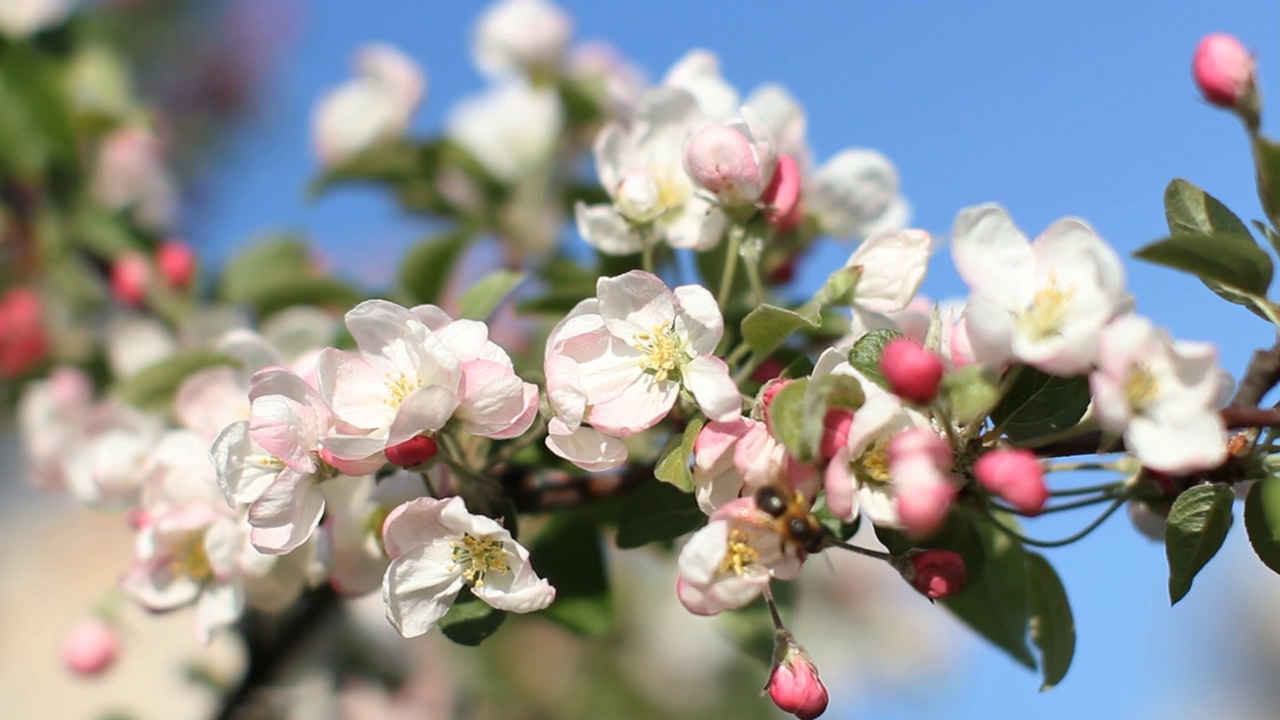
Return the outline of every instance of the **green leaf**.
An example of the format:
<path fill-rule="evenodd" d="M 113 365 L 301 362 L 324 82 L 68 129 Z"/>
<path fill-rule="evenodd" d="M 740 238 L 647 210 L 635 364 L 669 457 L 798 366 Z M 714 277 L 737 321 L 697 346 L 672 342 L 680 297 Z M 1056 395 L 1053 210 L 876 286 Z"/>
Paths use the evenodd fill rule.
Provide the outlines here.
<path fill-rule="evenodd" d="M 1170 570 L 1169 589 L 1171 604 L 1176 604 L 1190 590 L 1194 577 L 1218 551 L 1232 523 L 1232 505 L 1235 493 L 1225 484 L 1209 483 L 1195 486 L 1182 493 L 1174 502 L 1167 518 L 1165 538 L 1168 562 Z"/>
<path fill-rule="evenodd" d="M 1253 134 L 1253 150 L 1256 173 L 1256 183 L 1258 196 L 1273 226 L 1280 229 L 1280 146 L 1258 134 Z"/>
<path fill-rule="evenodd" d="M 703 418 L 698 417 L 689 422 L 681 436 L 672 436 L 668 442 L 668 446 L 655 467 L 655 476 L 661 481 L 669 483 L 687 493 L 693 490 L 693 479 L 689 464 L 696 439 L 705 422 Z"/>
<path fill-rule="evenodd" d="M 623 510 L 616 540 L 617 546 L 622 549 L 636 548 L 650 543 L 668 541 L 701 527 L 706 521 L 706 517 L 698 507 L 693 495 L 682 491 L 669 483 L 659 482 L 645 483 L 632 494 Z"/>
<path fill-rule="evenodd" d="M 1091 400 L 1087 377 L 1063 378 L 1049 375 L 1033 368 L 1023 366 L 1012 370 L 1018 373 L 1005 396 L 991 413 L 992 420 L 1015 443 L 1030 441 L 1074 426 L 1083 416 Z"/>
<path fill-rule="evenodd" d="M 810 302 L 817 310 L 829 306 L 849 306 L 853 304 L 856 293 L 856 287 L 862 272 L 860 267 L 844 267 L 833 272 L 814 296 Z"/>
<path fill-rule="evenodd" d="M 1273 250 L 1278 255 L 1280 255 L 1280 236 L 1268 226 L 1261 222 L 1255 220 L 1251 222 L 1255 228 L 1267 239 Z"/>
<path fill-rule="evenodd" d="M 978 524 L 976 530 L 982 540 L 984 561 L 981 573 L 975 578 L 971 576 L 964 590 L 953 597 L 940 601 L 953 613 L 977 632 L 1026 667 L 1036 669 L 1037 663 L 1027 643 L 1028 627 L 1031 618 L 1029 577 L 1027 553 L 1006 535 L 988 522 Z"/>
<path fill-rule="evenodd" d="M 1280 477 L 1270 476 L 1254 483 L 1248 493 L 1244 508 L 1244 521 L 1250 543 L 1261 561 L 1274 572 L 1280 573 Z"/>
<path fill-rule="evenodd" d="M 788 452 L 798 459 L 813 451 L 806 447 L 803 432 L 805 417 L 805 401 L 810 380 L 806 377 L 791 381 L 775 394 L 768 406 L 769 424 L 775 437 L 786 447 Z"/>
<path fill-rule="evenodd" d="M 220 365 L 232 365 L 236 362 L 228 356 L 210 351 L 193 351 L 174 356 L 145 368 L 122 382 L 116 390 L 125 402 L 143 409 L 166 409 L 183 380 L 201 370 Z"/>
<path fill-rule="evenodd" d="M 802 462 L 809 462 L 818 456 L 824 431 L 827 412 L 832 409 L 856 410 L 861 407 L 865 399 L 861 386 L 856 378 L 848 375 L 836 375 L 832 374 L 811 380 L 806 387 L 801 414 L 801 429 L 799 441 L 799 448 L 803 454 L 795 456 Z"/>
<path fill-rule="evenodd" d="M 449 610 L 439 621 L 438 625 L 445 636 L 457 644 L 468 646 L 477 646 L 495 632 L 505 619 L 507 613 L 496 609 L 483 602 L 475 600 L 468 601 L 460 595 Z M 464 594 L 470 595 L 470 590 L 464 590 Z"/>
<path fill-rule="evenodd" d="M 866 377 L 878 386 L 887 390 L 889 389 L 888 383 L 881 370 L 880 363 L 885 347 L 892 340 L 904 336 L 899 332 L 887 329 L 877 329 L 867 333 L 857 340 L 849 351 L 848 356 L 849 363 Z"/>
<path fill-rule="evenodd" d="M 1270 256 L 1258 246 L 1245 223 L 1217 199 L 1185 180 L 1175 179 L 1168 186 L 1165 193 L 1166 218 L 1171 235 L 1176 237 L 1186 235 L 1212 238 L 1210 252 L 1225 258 L 1238 257 L 1239 268 L 1232 274 L 1252 285 L 1220 277 L 1205 279 L 1202 272 L 1205 268 L 1174 266 L 1197 275 L 1215 292 L 1231 302 L 1255 309 L 1249 298 L 1239 296 L 1238 291 L 1264 296 L 1272 278 L 1273 268 Z"/>
<path fill-rule="evenodd" d="M 1134 256 L 1148 261 L 1195 275 L 1212 288 L 1214 284 L 1254 295 L 1265 296 L 1272 278 L 1273 268 L 1271 259 L 1256 243 L 1246 230 L 1244 235 L 1230 230 L 1213 234 L 1193 233 L 1177 234 L 1150 244 L 1136 251 Z"/>
<path fill-rule="evenodd" d="M 255 240 L 225 265 L 222 272 L 218 292 L 220 298 L 228 303 L 254 306 L 259 295 L 278 285 L 284 284 L 301 277 L 313 276 L 312 264 L 307 243 L 299 236 L 287 234 Z"/>
<path fill-rule="evenodd" d="M 772 305 L 765 304 L 754 308 L 743 320 L 741 326 L 743 337 L 747 344 L 757 356 L 767 356 L 783 344 L 796 330 L 806 326 L 815 328 L 820 325 L 820 316 L 807 305 L 796 311 Z"/>
<path fill-rule="evenodd" d="M 344 282 L 328 277 L 313 277 L 299 276 L 262 287 L 255 294 L 252 304 L 259 316 L 264 318 L 282 310 L 299 305 L 327 306 L 342 311 L 349 309 L 365 298 L 362 294 Z"/>
<path fill-rule="evenodd" d="M 1248 227 L 1221 202 L 1193 184 L 1183 179 L 1173 179 L 1165 189 L 1164 200 L 1166 219 L 1171 234 L 1200 234 L 1211 235 L 1221 232 L 1249 235 Z"/>
<path fill-rule="evenodd" d="M 556 600 L 541 612 L 543 616 L 575 632 L 590 636 L 604 635 L 613 627 L 614 615 L 605 558 L 598 528 L 589 523 L 560 516 L 542 531 L 531 549 L 532 562 L 539 575 L 556 588 Z"/>
<path fill-rule="evenodd" d="M 507 297 L 526 277 L 524 273 L 502 270 L 490 274 L 464 292 L 459 299 L 458 304 L 460 318 L 484 321 L 488 319 Z"/>
<path fill-rule="evenodd" d="M 973 364 L 958 369 L 947 374 L 943 379 L 943 390 L 950 403 L 955 420 L 962 425 L 968 424 L 989 412 L 999 399 L 998 379 L 992 369 L 983 365 Z"/>
<path fill-rule="evenodd" d="M 443 290 L 457 261 L 471 238 L 470 232 L 456 229 L 420 242 L 406 254 L 400 266 L 399 283 L 415 304 L 439 304 Z"/>
<path fill-rule="evenodd" d="M 1031 640 L 1040 651 L 1043 680 L 1041 691 L 1049 690 L 1059 684 L 1069 669 L 1074 655 L 1076 636 L 1073 616 L 1064 586 L 1055 570 L 1043 556 L 1035 553 L 1026 553 L 1029 583 L 1031 616 L 1030 621 Z"/>

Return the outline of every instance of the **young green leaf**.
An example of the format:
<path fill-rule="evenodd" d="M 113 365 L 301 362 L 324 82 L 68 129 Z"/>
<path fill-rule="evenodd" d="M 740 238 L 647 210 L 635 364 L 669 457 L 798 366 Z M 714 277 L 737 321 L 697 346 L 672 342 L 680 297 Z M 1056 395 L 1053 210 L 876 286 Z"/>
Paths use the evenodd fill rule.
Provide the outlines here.
<path fill-rule="evenodd" d="M 1213 234 L 1193 233 L 1179 233 L 1145 246 L 1134 253 L 1136 257 L 1194 275 L 1207 284 L 1216 283 L 1227 288 L 1265 297 L 1272 278 L 1273 266 L 1270 256 L 1260 248 L 1246 230 L 1242 233 L 1237 231 L 1221 231 Z"/>
<path fill-rule="evenodd" d="M 1256 482 L 1249 490 L 1244 506 L 1244 521 L 1249 540 L 1260 560 L 1269 568 L 1275 572 L 1280 573 L 1280 476 L 1270 476 Z"/>
<path fill-rule="evenodd" d="M 1038 664 L 1027 643 L 1028 627 L 1031 615 L 1027 553 L 1007 536 L 989 523 L 978 523 L 976 530 L 982 538 L 984 549 L 984 563 L 981 574 L 975 579 L 971 577 L 966 588 L 956 595 L 941 602 L 959 618 L 1021 664 L 1035 670 Z"/>
<path fill-rule="evenodd" d="M 399 276 L 400 285 L 415 304 L 440 304 L 442 291 L 457 261 L 470 239 L 470 234 L 460 230 L 453 230 L 422 241 L 408 252 L 401 263 Z"/>
<path fill-rule="evenodd" d="M 766 356 L 778 348 L 797 330 L 803 327 L 819 327 L 820 317 L 817 311 L 807 305 L 796 311 L 772 305 L 765 304 L 754 308 L 743 320 L 741 326 L 743 337 L 747 344 L 757 356 Z"/>
<path fill-rule="evenodd" d="M 885 346 L 892 340 L 904 336 L 899 332 L 887 329 L 880 329 L 870 331 L 857 340 L 849 351 L 848 356 L 849 363 L 866 377 L 878 386 L 887 390 L 889 386 L 881 370 L 880 365 Z"/>
<path fill-rule="evenodd" d="M 1031 609 L 1030 630 L 1032 641 L 1040 651 L 1043 680 L 1041 691 L 1046 691 L 1056 686 L 1064 677 L 1070 666 L 1074 655 L 1076 636 L 1073 616 L 1064 586 L 1054 569 L 1044 557 L 1035 553 L 1027 553 L 1027 567 L 1030 590 L 1030 605 Z"/>
<path fill-rule="evenodd" d="M 191 351 L 171 357 L 145 368 L 122 382 L 117 389 L 120 396 L 126 403 L 142 409 L 160 409 L 170 404 L 176 391 L 187 377 L 201 370 L 220 365 L 234 365 L 236 360 L 226 355 L 209 351 Z"/>
<path fill-rule="evenodd" d="M 1230 487 L 1222 484 L 1211 483 L 1192 487 L 1177 497 L 1170 510 L 1166 523 L 1166 553 L 1170 570 L 1169 589 L 1171 604 L 1176 604 L 1190 589 L 1195 576 L 1218 551 L 1232 523 L 1232 506 L 1234 494 Z"/>
<path fill-rule="evenodd" d="M 698 417 L 691 421 L 680 436 L 673 436 L 669 441 L 655 468 L 655 476 L 660 480 L 673 485 L 684 492 L 691 492 L 693 488 L 693 478 L 689 465 L 695 441 L 704 423 L 704 418 Z"/>
<path fill-rule="evenodd" d="M 790 382 L 774 395 L 768 406 L 769 424 L 775 437 L 786 447 L 788 452 L 798 459 L 811 456 L 814 448 L 807 446 L 803 436 L 803 430 L 805 423 L 805 402 L 810 379 L 800 378 Z"/>
<path fill-rule="evenodd" d="M 490 274 L 464 292 L 458 302 L 458 314 L 460 318 L 485 321 L 499 307 L 506 298 L 527 276 L 523 273 L 501 270 Z"/>
<path fill-rule="evenodd" d="M 1166 188 L 1164 198 L 1166 220 L 1171 234 L 1203 234 L 1210 235 L 1220 232 L 1227 232 L 1249 235 L 1247 227 L 1237 216 L 1218 200 L 1190 182 L 1182 179 L 1173 179 Z"/>

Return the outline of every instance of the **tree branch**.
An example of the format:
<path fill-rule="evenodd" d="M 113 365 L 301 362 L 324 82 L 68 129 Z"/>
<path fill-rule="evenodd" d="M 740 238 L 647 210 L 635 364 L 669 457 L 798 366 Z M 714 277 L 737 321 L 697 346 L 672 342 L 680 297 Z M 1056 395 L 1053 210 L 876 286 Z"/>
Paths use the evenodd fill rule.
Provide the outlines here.
<path fill-rule="evenodd" d="M 1255 350 L 1245 373 L 1230 404 L 1231 408 L 1255 408 L 1260 405 L 1263 397 L 1280 382 L 1280 337 L 1269 350 Z"/>

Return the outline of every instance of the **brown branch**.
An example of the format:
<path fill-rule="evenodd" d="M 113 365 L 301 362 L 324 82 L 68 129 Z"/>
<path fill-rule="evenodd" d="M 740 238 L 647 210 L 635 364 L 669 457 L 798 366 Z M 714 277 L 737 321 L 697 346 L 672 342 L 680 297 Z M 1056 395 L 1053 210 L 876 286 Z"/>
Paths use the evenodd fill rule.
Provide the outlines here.
<path fill-rule="evenodd" d="M 1231 408 L 1254 408 L 1260 405 L 1263 397 L 1280 382 L 1280 337 L 1270 349 L 1254 351 L 1245 373 L 1230 404 Z"/>
<path fill-rule="evenodd" d="M 1119 439 L 1106 448 L 1102 448 L 1103 434 L 1097 430 L 1086 433 L 1042 446 L 1033 450 L 1041 457 L 1065 457 L 1096 454 L 1104 450 L 1108 452 L 1124 452 L 1123 440 Z M 1221 410 L 1220 413 L 1228 430 L 1271 427 L 1280 427 L 1280 410 L 1230 406 Z"/>
<path fill-rule="evenodd" d="M 519 512 L 535 513 L 552 511 L 627 494 L 645 482 L 654 481 L 654 466 L 650 464 L 627 467 L 622 472 L 603 474 L 580 473 L 576 474 L 560 471 L 538 473 L 527 467 L 519 466 L 512 467 L 503 474 L 503 485 Z"/>

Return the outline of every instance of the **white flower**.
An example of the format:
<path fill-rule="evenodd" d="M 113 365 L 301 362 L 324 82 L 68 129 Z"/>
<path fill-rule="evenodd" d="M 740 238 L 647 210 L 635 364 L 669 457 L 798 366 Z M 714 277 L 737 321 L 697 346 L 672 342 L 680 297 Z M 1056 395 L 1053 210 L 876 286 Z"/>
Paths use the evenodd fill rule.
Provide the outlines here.
<path fill-rule="evenodd" d="M 1126 307 L 1128 300 L 1123 287 L 1123 269 L 1115 252 L 1084 221 L 1070 217 L 1053 223 L 1031 244 L 1014 225 L 1002 207 L 991 204 L 964 209 L 957 218 L 953 231 L 953 257 L 957 270 L 973 292 L 965 315 L 967 332 L 977 361 L 999 367 L 1016 360 L 1056 376 L 1082 375 L 1092 368 L 1102 327 Z"/>
<path fill-rule="evenodd" d="M 564 121 L 561 101 L 553 90 L 533 87 L 524 81 L 514 80 L 490 89 L 483 94 L 459 101 L 446 122 L 445 133 L 448 138 L 467 151 L 491 174 L 500 181 L 511 183 L 543 166 L 550 161 Z"/>
<path fill-rule="evenodd" d="M 687 53 L 670 68 L 663 81 L 662 86 L 683 90 L 693 96 L 704 115 L 714 121 L 724 121 L 733 117 L 739 110 L 739 91 L 721 77 L 719 57 L 707 50 L 696 49 Z"/>
<path fill-rule="evenodd" d="M 846 267 L 859 269 L 860 273 L 856 288 L 852 315 L 854 328 L 866 330 L 883 327 L 903 330 L 898 319 L 909 319 L 902 312 L 910 305 L 923 282 L 932 250 L 932 239 L 927 232 L 920 230 L 886 230 L 875 233 L 862 242 L 846 263 Z M 927 329 L 929 317 L 927 309 L 923 319 L 923 327 Z"/>
<path fill-rule="evenodd" d="M 543 0 L 503 0 L 488 8 L 479 18 L 474 32 L 472 51 L 476 65 L 487 75 L 494 77 L 525 71 L 531 75 L 556 70 L 560 65 L 573 30 L 572 19 L 556 6 Z"/>
<path fill-rule="evenodd" d="M 317 550 L 321 561 L 329 572 L 329 582 L 337 591 L 346 595 L 361 595 L 377 589 L 380 585 L 389 561 L 384 550 L 381 532 L 383 521 L 393 508 L 427 493 L 421 474 L 400 470 L 377 482 L 372 475 L 357 477 L 340 476 L 326 482 L 323 487 L 327 502 L 326 516 L 317 535 Z M 445 470 L 441 465 L 430 469 L 433 487 L 442 487 Z"/>
<path fill-rule="evenodd" d="M 1102 331 L 1098 352 L 1098 370 L 1089 377 L 1097 420 L 1104 429 L 1123 434 L 1125 445 L 1147 468 L 1179 476 L 1216 467 L 1227 459 L 1227 436 L 1225 426 L 1216 406 L 1222 379 L 1213 347 L 1203 343 L 1173 342 L 1146 318 L 1127 314 L 1113 321 Z"/>
<path fill-rule="evenodd" d="M 159 232 L 169 232 L 177 222 L 180 198 L 178 186 L 165 163 L 165 146 L 153 131 L 139 125 L 116 130 L 104 138 L 98 152 L 92 178 L 92 192 L 97 200 L 112 209 L 129 210 L 140 225 Z"/>
<path fill-rule="evenodd" d="M 708 200 L 698 196 L 683 163 L 685 140 L 704 118 L 691 94 L 674 88 L 656 88 L 644 94 L 634 118 L 626 123 L 617 121 L 607 124 L 597 136 L 593 147 L 599 180 L 613 202 L 590 206 L 580 203 L 575 207 L 578 231 L 589 244 L 607 254 L 625 254 L 638 252 L 651 243 L 664 242 L 674 247 L 707 250 L 718 244 L 728 223 L 723 213 Z"/>
<path fill-rule="evenodd" d="M 477 598 L 497 609 L 510 612 L 527 613 L 544 609 L 555 599 L 555 589 L 536 575 L 529 562 L 528 551 L 513 539 L 508 531 L 491 518 L 470 514 L 460 497 L 446 499 L 418 498 L 399 506 L 387 516 L 383 532 L 385 547 L 392 560 L 387 569 L 383 584 L 383 597 L 388 620 L 404 637 L 415 637 L 428 632 L 447 611 L 465 584 Z"/>
<path fill-rule="evenodd" d="M 685 145 L 684 164 L 689 174 L 701 187 L 714 195 L 720 204 L 732 207 L 755 204 L 772 181 L 777 163 L 777 155 L 771 130 L 750 107 L 743 106 L 739 117 L 725 124 L 710 124 L 696 131 Z"/>
<path fill-rule="evenodd" d="M 583 421 L 609 436 L 624 437 L 646 430 L 666 416 L 684 388 L 703 411 L 712 420 L 729 420 L 741 414 L 742 398 L 723 361 L 711 354 L 723 335 L 723 320 L 715 300 L 705 288 L 691 284 L 671 290 L 657 276 L 641 271 L 633 271 L 617 277 L 600 279 L 597 284 L 598 303 L 583 306 L 549 338 L 546 371 L 549 397 L 557 414 L 572 431 Z"/>
<path fill-rule="evenodd" d="M 392 46 L 382 44 L 364 46 L 356 56 L 355 65 L 357 77 L 330 91 L 317 103 L 312 120 L 315 152 L 325 165 L 336 164 L 386 138 L 401 136 L 406 132 L 413 114 L 422 101 L 426 91 L 426 78 L 414 60 Z"/>
<path fill-rule="evenodd" d="M 846 149 L 832 157 L 816 171 L 806 184 L 804 200 L 810 212 L 817 220 L 823 232 L 841 238 L 864 237 L 877 231 L 899 229 L 909 221 L 910 207 L 900 194 L 898 173 L 889 160 L 877 152 L 861 149 Z"/>

